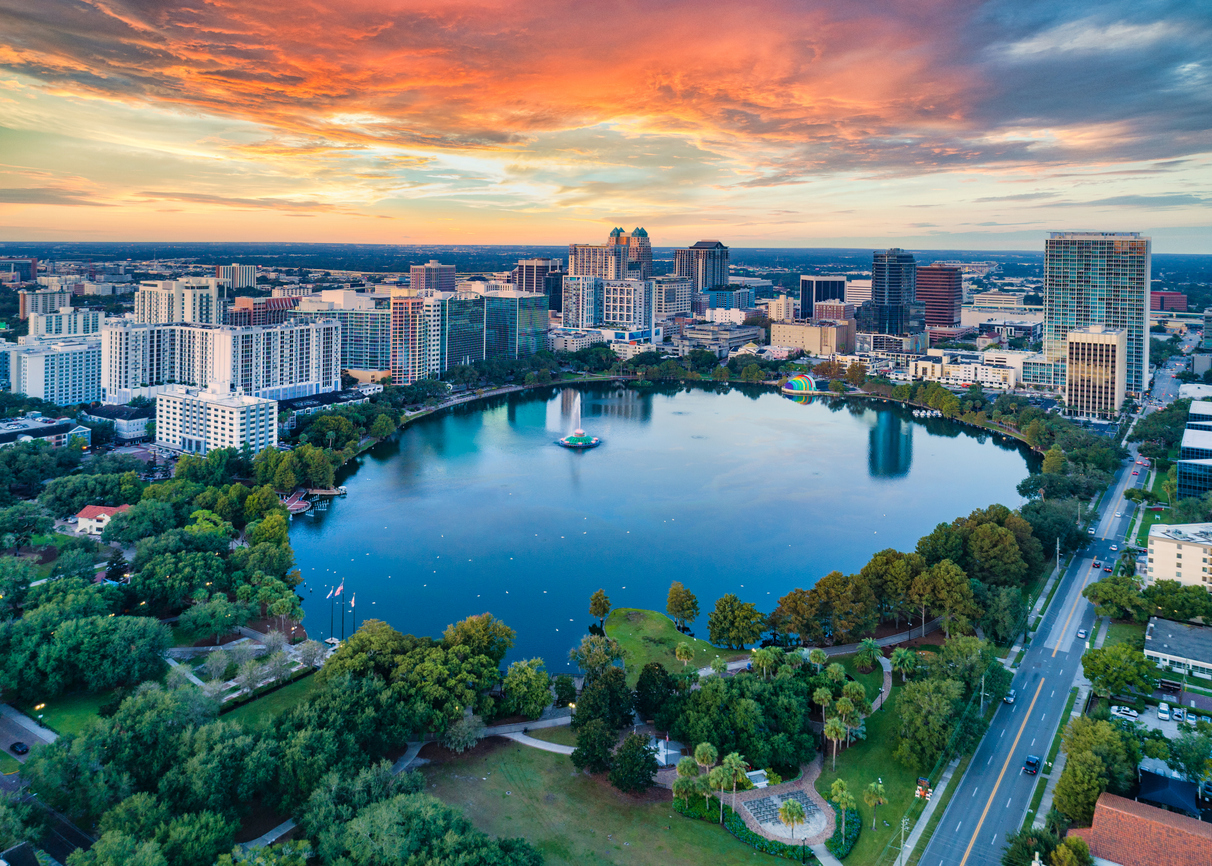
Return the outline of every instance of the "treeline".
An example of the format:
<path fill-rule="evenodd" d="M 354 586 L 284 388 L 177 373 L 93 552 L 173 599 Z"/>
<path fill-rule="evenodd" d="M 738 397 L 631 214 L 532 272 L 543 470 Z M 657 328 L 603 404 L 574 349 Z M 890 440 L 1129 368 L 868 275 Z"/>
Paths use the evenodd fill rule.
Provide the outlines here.
<path fill-rule="evenodd" d="M 33 750 L 22 773 L 42 801 L 95 832 L 100 840 L 90 851 L 73 854 L 67 866 L 209 866 L 231 849 L 242 817 L 257 803 L 296 817 L 303 841 L 257 853 L 257 864 L 393 866 L 402 862 L 452 862 L 507 866 L 539 866 L 542 857 L 522 839 L 493 839 L 478 831 L 457 811 L 424 794 L 420 774 L 393 775 L 384 756 L 401 743 L 430 734 L 459 739 L 468 708 L 490 713 L 492 699 L 485 692 L 499 680 L 498 664 L 513 640 L 513 630 L 486 614 L 449 626 L 442 640 L 403 635 L 376 621 L 368 621 L 316 673 L 318 688 L 312 695 L 262 728 L 249 730 L 216 716 L 218 707 L 203 691 L 175 678 L 166 686 L 147 682 L 84 733 Z M 27 819 L 16 807 L 0 804 L 0 832 Z M 231 860 L 244 863 L 238 850 Z"/>

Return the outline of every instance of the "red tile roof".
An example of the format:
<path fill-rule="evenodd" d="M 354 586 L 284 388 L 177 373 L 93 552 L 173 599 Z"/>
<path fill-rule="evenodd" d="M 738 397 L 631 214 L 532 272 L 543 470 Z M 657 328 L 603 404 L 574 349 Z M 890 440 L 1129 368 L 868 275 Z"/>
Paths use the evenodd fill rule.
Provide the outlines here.
<path fill-rule="evenodd" d="M 131 505 L 123 505 L 115 507 L 95 505 L 87 505 L 76 515 L 78 519 L 97 519 L 103 516 L 113 517 L 115 514 L 130 511 Z"/>
<path fill-rule="evenodd" d="M 1068 831 L 1085 839 L 1093 855 L 1126 866 L 1208 866 L 1212 861 L 1212 825 L 1195 819 L 1114 795 L 1104 793 L 1098 798 L 1091 827 Z"/>

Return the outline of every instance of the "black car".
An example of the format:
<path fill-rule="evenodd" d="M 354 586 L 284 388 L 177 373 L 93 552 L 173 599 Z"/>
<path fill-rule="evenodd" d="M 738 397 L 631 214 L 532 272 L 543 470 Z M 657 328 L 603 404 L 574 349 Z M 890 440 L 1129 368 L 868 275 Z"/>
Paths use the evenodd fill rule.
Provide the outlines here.
<path fill-rule="evenodd" d="M 1016 689 L 1010 689 L 1008 693 L 1004 696 L 1004 702 L 1008 704 L 1014 704 L 1016 699 L 1016 695 L 1017 693 Z"/>
<path fill-rule="evenodd" d="M 1037 756 L 1029 755 L 1024 765 L 1024 772 L 1030 775 L 1036 775 L 1040 767 L 1041 759 Z"/>
<path fill-rule="evenodd" d="M 29 753 L 29 746 L 23 742 L 14 742 L 10 747 L 10 751 L 18 755 L 24 755 Z"/>

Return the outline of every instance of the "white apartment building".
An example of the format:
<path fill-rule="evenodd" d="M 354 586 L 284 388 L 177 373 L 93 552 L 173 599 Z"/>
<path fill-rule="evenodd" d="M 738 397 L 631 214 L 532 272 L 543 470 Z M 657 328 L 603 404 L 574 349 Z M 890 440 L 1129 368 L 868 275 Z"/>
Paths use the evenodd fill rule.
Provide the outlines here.
<path fill-rule="evenodd" d="M 654 284 L 653 280 L 605 280 L 603 284 L 603 307 L 601 320 L 598 324 L 607 324 L 619 326 L 632 330 L 650 329 L 655 325 L 653 300 Z"/>
<path fill-rule="evenodd" d="M 929 381 L 936 381 L 944 385 L 965 386 L 975 383 L 999 389 L 1013 389 L 1017 386 L 1018 377 L 1014 367 L 994 364 L 958 363 L 947 357 L 929 356 L 913 360 L 910 370 L 911 378 Z"/>
<path fill-rule="evenodd" d="M 864 302 L 872 300 L 872 279 L 849 279 L 845 285 L 844 300 L 847 303 L 854 304 L 856 308 Z"/>
<path fill-rule="evenodd" d="M 178 451 L 201 454 L 217 448 L 241 448 L 247 443 L 254 452 L 277 446 L 277 401 L 243 394 L 232 394 L 220 388 L 195 389 L 173 384 L 159 394 L 156 401 L 156 444 Z"/>
<path fill-rule="evenodd" d="M 1188 586 L 1199 586 L 1212 592 L 1212 581 L 1209 570 L 1212 566 L 1212 523 L 1170 525 L 1156 524 L 1149 531 L 1146 585 L 1151 584 L 1158 580 L 1172 580 Z"/>
<path fill-rule="evenodd" d="M 57 311 L 63 307 L 70 306 L 71 292 L 66 290 L 58 289 L 45 289 L 47 290 L 30 291 L 22 290 L 18 292 L 19 305 L 18 318 L 27 319 L 31 313 L 47 314 Z"/>
<path fill-rule="evenodd" d="M 547 337 L 547 348 L 554 352 L 575 352 L 598 343 L 604 343 L 606 339 L 602 332 L 597 330 L 579 330 L 564 328 L 557 328 L 549 331 Z"/>
<path fill-rule="evenodd" d="M 217 266 L 216 275 L 219 280 L 224 280 L 231 288 L 235 289 L 255 286 L 257 279 L 256 266 L 250 265 L 233 264 L 229 266 Z"/>
<path fill-rule="evenodd" d="M 68 405 L 100 400 L 101 358 L 101 342 L 96 339 L 79 338 L 50 342 L 35 342 L 8 348 L 11 391 L 60 405 Z"/>
<path fill-rule="evenodd" d="M 65 307 L 55 312 L 45 314 L 32 312 L 29 317 L 28 335 L 37 338 L 50 338 L 66 336 L 78 336 L 98 333 L 106 317 L 102 311 L 86 308 L 76 308 Z"/>
<path fill-rule="evenodd" d="M 340 390 L 341 351 L 341 325 L 331 318 L 313 321 L 293 320 L 273 326 L 229 326 L 142 323 L 129 320 L 109 320 L 101 330 L 101 400 L 108 403 L 125 403 L 137 396 L 154 397 L 173 384 L 199 388 L 217 388 L 226 393 L 236 393 L 274 399 L 286 399 Z"/>
<path fill-rule="evenodd" d="M 216 278 L 187 277 L 174 281 L 142 281 L 135 295 L 135 321 L 145 323 L 222 324 L 225 302 L 220 295 L 220 280 Z"/>
<path fill-rule="evenodd" d="M 687 277 L 664 276 L 655 278 L 653 295 L 654 301 L 655 319 L 659 321 L 679 315 L 690 315 L 693 293 L 693 281 Z"/>
<path fill-rule="evenodd" d="M 563 278 L 563 325 L 568 328 L 578 329 L 591 327 L 601 322 L 604 298 L 603 281 L 599 276 L 580 276 L 571 274 Z"/>

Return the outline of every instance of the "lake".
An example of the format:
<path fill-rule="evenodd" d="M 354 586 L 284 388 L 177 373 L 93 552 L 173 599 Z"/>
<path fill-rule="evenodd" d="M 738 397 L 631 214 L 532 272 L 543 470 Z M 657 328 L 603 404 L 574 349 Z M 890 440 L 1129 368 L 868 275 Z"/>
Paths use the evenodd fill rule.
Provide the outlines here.
<path fill-rule="evenodd" d="M 830 570 L 857 571 L 881 548 L 909 549 L 936 525 L 997 501 L 1016 508 L 1022 501 L 1014 489 L 1035 458 L 1018 442 L 941 419 L 919 420 L 895 404 L 818 398 L 799 403 L 763 389 L 648 388 L 603 386 L 525 392 L 425 417 L 365 454 L 340 473 L 349 495 L 319 513 L 294 518 L 290 535 L 304 580 L 305 626 L 316 639 L 341 634 L 340 612 L 324 596 L 340 581 L 356 608 L 345 616 L 345 632 L 366 618 L 380 618 L 402 631 L 438 636 L 449 622 L 489 610 L 519 633 L 509 660 L 542 656 L 552 672 L 572 671 L 566 654 L 587 631 L 589 595 L 604 587 L 614 607 L 664 608 L 670 582 L 680 580 L 698 596 L 701 612 L 695 631 L 705 638 L 707 613 L 720 596 L 731 591 L 768 613 L 789 589 L 809 586 Z M 604 443 L 594 450 L 573 453 L 553 441 L 572 431 L 577 422 Z"/>

